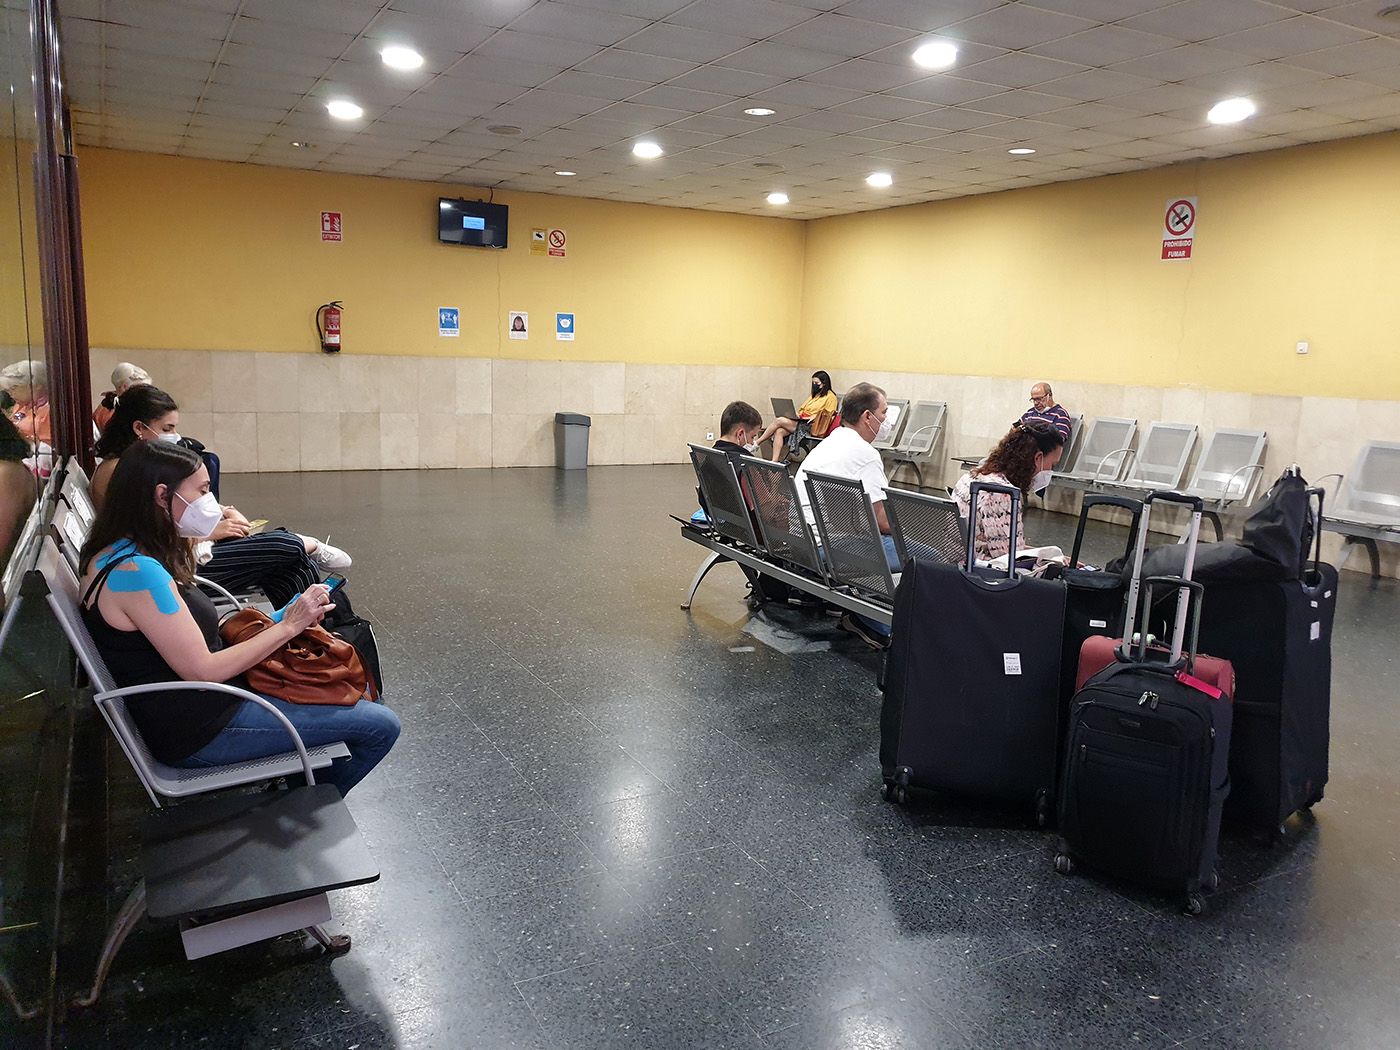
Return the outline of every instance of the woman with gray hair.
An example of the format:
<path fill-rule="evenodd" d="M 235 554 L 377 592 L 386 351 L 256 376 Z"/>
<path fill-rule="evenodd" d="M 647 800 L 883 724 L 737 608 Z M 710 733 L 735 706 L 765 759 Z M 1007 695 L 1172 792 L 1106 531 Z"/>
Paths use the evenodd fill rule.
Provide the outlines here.
<path fill-rule="evenodd" d="M 132 386 L 152 383 L 150 375 L 140 366 L 127 362 L 122 362 L 115 367 L 111 375 L 112 389 L 103 393 L 99 405 L 91 415 L 98 434 L 103 430 L 115 411 L 118 398 Z"/>
<path fill-rule="evenodd" d="M 0 386 L 14 402 L 6 408 L 6 414 L 33 450 L 38 450 L 41 443 L 46 446 L 52 443 L 47 372 L 45 362 L 24 359 L 0 369 Z"/>

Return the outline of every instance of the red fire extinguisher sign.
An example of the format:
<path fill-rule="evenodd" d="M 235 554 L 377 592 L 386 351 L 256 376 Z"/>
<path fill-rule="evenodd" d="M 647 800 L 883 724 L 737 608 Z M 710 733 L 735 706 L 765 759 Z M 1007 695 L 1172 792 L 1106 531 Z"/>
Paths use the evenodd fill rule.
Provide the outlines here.
<path fill-rule="evenodd" d="M 339 242 L 343 240 L 342 225 L 342 212 L 321 211 L 321 238 L 323 242 L 328 241 Z"/>

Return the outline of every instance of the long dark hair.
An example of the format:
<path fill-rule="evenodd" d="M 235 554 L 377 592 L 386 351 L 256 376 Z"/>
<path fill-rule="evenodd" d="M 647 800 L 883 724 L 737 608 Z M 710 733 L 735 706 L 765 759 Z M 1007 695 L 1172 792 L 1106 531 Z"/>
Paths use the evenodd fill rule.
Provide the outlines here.
<path fill-rule="evenodd" d="M 182 584 L 191 584 L 195 573 L 191 544 L 178 533 L 172 506 L 176 489 L 203 465 L 201 458 L 192 451 L 172 443 L 157 441 L 137 441 L 122 453 L 108 485 L 105 501 L 98 512 L 80 556 L 80 571 L 85 574 L 91 561 L 101 550 L 123 540 L 131 540 L 141 552 L 157 560 Z M 163 507 L 156 502 L 155 491 L 162 483 L 167 489 Z"/>
<path fill-rule="evenodd" d="M 1006 477 L 1009 483 L 1027 493 L 1036 472 L 1034 460 L 1037 453 L 1047 455 L 1064 444 L 1064 437 L 1055 427 L 1039 422 L 1018 420 L 988 456 L 985 462 L 971 472 L 975 476 L 997 473 Z"/>
<path fill-rule="evenodd" d="M 8 461 L 19 462 L 32 454 L 29 443 L 6 415 L 0 413 L 0 461 Z"/>
<path fill-rule="evenodd" d="M 818 380 L 821 386 L 820 393 L 816 396 L 823 396 L 831 391 L 832 384 L 829 374 L 823 370 L 817 370 L 812 373 L 813 377 Z"/>
<path fill-rule="evenodd" d="M 94 454 L 103 459 L 121 455 L 128 448 L 140 440 L 135 433 L 134 423 L 149 424 L 178 409 L 178 405 L 169 394 L 151 385 L 139 385 L 130 388 L 115 400 L 115 410 L 94 447 Z"/>

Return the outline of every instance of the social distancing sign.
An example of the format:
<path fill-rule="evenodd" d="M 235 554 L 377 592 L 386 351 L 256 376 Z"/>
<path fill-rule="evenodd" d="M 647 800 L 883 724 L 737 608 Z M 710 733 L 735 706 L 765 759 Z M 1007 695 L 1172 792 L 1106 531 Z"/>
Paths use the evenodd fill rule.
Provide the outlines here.
<path fill-rule="evenodd" d="M 1178 197 L 1167 201 L 1163 223 L 1163 231 L 1161 259 L 1166 261 L 1191 259 L 1197 222 L 1198 202 L 1197 197 Z"/>

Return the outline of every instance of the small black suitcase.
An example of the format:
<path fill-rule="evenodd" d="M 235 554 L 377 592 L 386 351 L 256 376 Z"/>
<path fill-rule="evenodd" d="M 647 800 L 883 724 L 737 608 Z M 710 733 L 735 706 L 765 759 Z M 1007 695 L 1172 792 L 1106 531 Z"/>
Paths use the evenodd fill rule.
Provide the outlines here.
<path fill-rule="evenodd" d="M 910 786 L 1034 804 L 1040 823 L 1048 819 L 1054 792 L 1058 735 L 1058 693 L 1065 598 L 1064 583 L 1016 575 L 1013 555 L 1004 573 L 974 567 L 973 529 L 969 529 L 967 568 L 915 559 L 905 568 L 895 596 L 891 648 L 885 670 L 880 755 L 884 779 L 883 795 L 892 802 L 904 802 Z M 1010 486 L 976 483 L 972 486 L 970 516 L 975 520 L 978 496 L 987 492 L 1008 495 L 1012 501 L 1011 531 L 1014 546 L 1021 493 Z"/>
<path fill-rule="evenodd" d="M 1144 610 L 1150 608 L 1153 587 L 1165 584 L 1178 589 L 1180 602 L 1192 607 L 1192 646 L 1184 651 L 1185 618 L 1179 616 L 1167 661 L 1153 660 L 1144 638 L 1133 651 L 1134 662 L 1115 663 L 1092 678 L 1076 696 L 1070 716 L 1059 802 L 1060 849 L 1055 859 L 1056 870 L 1070 875 L 1077 861 L 1132 882 L 1185 892 L 1185 911 L 1197 915 L 1206 907 L 1202 890 L 1213 889 L 1222 810 L 1230 790 L 1229 760 L 1232 713 L 1231 698 L 1190 675 L 1199 618 L 1201 585 L 1175 578 L 1152 577 L 1142 581 Z M 1132 637 L 1134 616 L 1130 609 L 1124 636 Z"/>
<path fill-rule="evenodd" d="M 1296 580 L 1207 582 L 1200 632 L 1202 646 L 1233 663 L 1237 679 L 1230 765 L 1231 794 L 1224 811 L 1225 826 L 1281 834 L 1283 822 L 1293 813 L 1321 801 L 1328 778 L 1331 660 L 1331 641 L 1338 583 L 1338 570 L 1320 560 L 1320 528 L 1314 527 L 1315 546 L 1312 563 Z M 1309 494 L 1317 503 L 1314 522 L 1322 520 L 1322 490 L 1310 488 Z"/>

